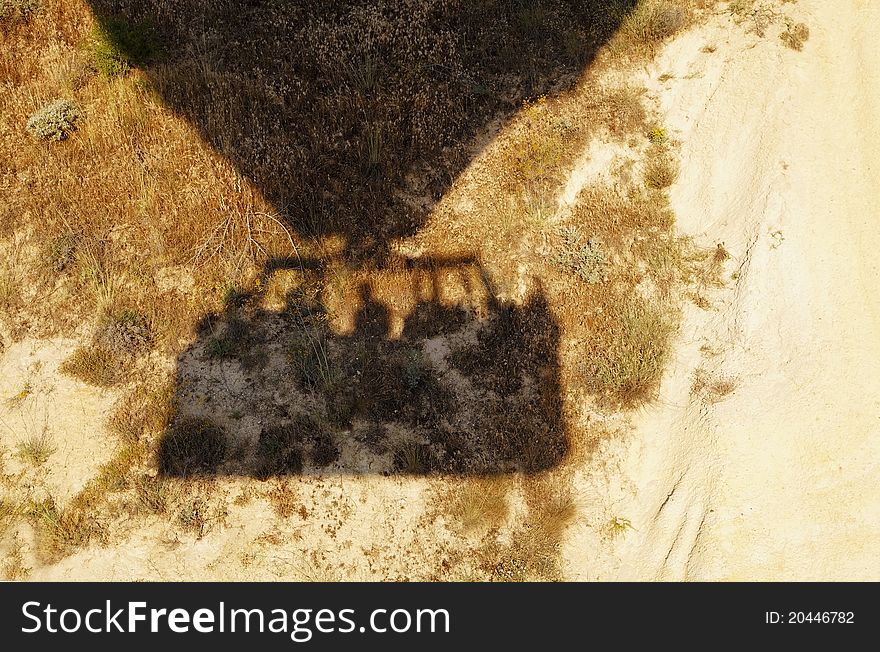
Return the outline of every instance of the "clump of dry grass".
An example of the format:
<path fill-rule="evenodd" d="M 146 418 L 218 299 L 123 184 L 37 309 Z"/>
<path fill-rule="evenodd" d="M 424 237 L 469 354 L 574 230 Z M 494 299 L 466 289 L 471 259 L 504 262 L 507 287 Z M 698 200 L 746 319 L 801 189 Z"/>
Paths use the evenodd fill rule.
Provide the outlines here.
<path fill-rule="evenodd" d="M 584 362 L 585 380 L 590 388 L 599 395 L 621 405 L 628 406 L 650 399 L 659 385 L 671 348 L 671 336 L 675 330 L 674 311 L 664 304 L 645 300 L 637 296 L 623 296 L 609 305 L 601 320 L 608 326 L 593 328 L 593 338 L 586 349 Z"/>
<path fill-rule="evenodd" d="M 524 483 L 524 487 L 528 513 L 525 519 L 513 532 L 511 544 L 505 546 L 489 545 L 490 558 L 496 560 L 489 568 L 491 578 L 501 581 L 554 581 L 560 579 L 559 551 L 565 531 L 573 522 L 578 512 L 569 489 L 561 478 L 549 476 Z"/>
<path fill-rule="evenodd" d="M 796 51 L 802 51 L 805 44 L 808 40 L 810 35 L 809 27 L 804 23 L 800 22 L 796 23 L 792 21 L 788 21 L 786 25 L 786 29 L 780 34 L 780 38 L 787 47 Z"/>
<path fill-rule="evenodd" d="M 50 432 L 45 428 L 38 433 L 32 434 L 19 442 L 16 447 L 18 457 L 23 461 L 31 464 L 35 466 L 40 466 L 48 461 L 50 457 L 56 450 L 54 440 Z"/>
<path fill-rule="evenodd" d="M 105 318 L 94 334 L 91 342 L 88 346 L 80 347 L 58 368 L 60 372 L 99 387 L 111 387 L 126 381 L 128 372 L 136 358 L 149 350 L 152 339 L 150 328 L 145 318 L 131 311 L 125 311 L 117 315 Z"/>
<path fill-rule="evenodd" d="M 658 43 L 672 36 L 684 27 L 689 20 L 688 9 L 683 3 L 667 2 L 660 0 L 643 0 L 624 18 L 621 30 L 626 36 L 643 46 L 652 47 Z"/>
<path fill-rule="evenodd" d="M 83 546 L 102 533 L 102 529 L 92 514 L 76 506 L 60 508 L 52 497 L 31 503 L 25 512 L 34 526 L 37 542 L 37 554 L 46 563 L 52 563 L 64 557 L 74 550 Z"/>
<path fill-rule="evenodd" d="M 402 474 L 411 475 L 422 475 L 431 471 L 433 464 L 433 456 L 430 447 L 423 442 L 412 439 L 405 439 L 400 441 L 394 446 L 393 453 L 393 462 L 395 471 Z"/>
<path fill-rule="evenodd" d="M 133 481 L 137 508 L 141 511 L 149 514 L 162 515 L 166 513 L 172 499 L 172 489 L 168 482 L 160 477 L 151 477 L 147 475 L 140 475 Z"/>
<path fill-rule="evenodd" d="M 455 496 L 448 500 L 445 508 L 453 521 L 466 533 L 474 532 L 479 530 L 496 528 L 502 525 L 508 517 L 510 511 L 510 507 L 507 495 L 509 490 L 507 483 L 502 479 L 492 478 L 470 480 L 460 488 L 455 491 Z"/>
<path fill-rule="evenodd" d="M 646 163 L 644 173 L 645 185 L 649 188 L 657 190 L 662 190 L 667 188 L 673 184 L 677 180 L 679 172 L 678 164 L 665 148 L 661 147 L 653 147 L 649 153 L 649 157 Z"/>
<path fill-rule="evenodd" d="M 226 437 L 222 428 L 208 419 L 191 417 L 180 417 L 162 437 L 157 455 L 160 473 L 167 475 L 185 477 L 214 473 L 225 458 L 227 447 Z"/>
<path fill-rule="evenodd" d="M 98 387 L 112 387 L 123 380 L 120 370 L 119 361 L 109 352 L 97 347 L 80 347 L 58 367 L 60 372 Z"/>

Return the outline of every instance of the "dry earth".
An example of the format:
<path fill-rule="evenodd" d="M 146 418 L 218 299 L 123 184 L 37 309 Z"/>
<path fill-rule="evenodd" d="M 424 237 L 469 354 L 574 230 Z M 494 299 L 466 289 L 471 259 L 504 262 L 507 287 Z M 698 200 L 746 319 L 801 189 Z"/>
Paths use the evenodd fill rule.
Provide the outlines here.
<path fill-rule="evenodd" d="M 607 416 L 608 431 L 618 432 L 571 473 L 578 514 L 563 544 L 561 575 L 576 580 L 879 579 L 876 551 L 880 540 L 880 491 L 875 480 L 880 470 L 880 308 L 872 281 L 878 277 L 876 184 L 880 179 L 880 57 L 871 38 L 880 30 L 880 5 L 860 0 L 837 3 L 802 0 L 785 6 L 762 37 L 721 10 L 708 23 L 676 37 L 642 73 L 654 106 L 681 154 L 681 175 L 670 191 L 680 231 L 706 247 L 723 246 L 726 286 L 702 288 L 705 299 L 686 308 L 673 359 L 656 401 L 635 414 L 631 426 L 620 416 Z M 123 519 L 110 541 L 97 542 L 54 564 L 36 560 L 30 524 L 22 523 L 4 545 L 37 580 L 134 579 L 469 579 L 477 566 L 468 538 L 457 539 L 442 516 L 426 519 L 439 479 L 348 475 L 268 482 L 257 492 L 249 479 L 213 479 L 194 482 L 184 490 L 196 500 L 210 492 L 212 509 L 203 531 L 184 533 L 165 517 Z M 74 345 L 64 340 L 19 342 L 3 351 L 0 360 L 0 409 L 5 474 L 21 477 L 60 500 L 75 494 L 111 455 L 104 423 L 117 396 L 57 375 L 57 367 Z M 634 152 L 594 142 L 583 155 L 559 201 L 571 204 L 580 188 L 632 163 Z M 44 466 L 28 471 L 13 455 L 18 440 L 47 426 L 56 449 Z M 777 37 L 786 14 L 810 25 L 811 35 L 802 52 L 782 47 Z"/>

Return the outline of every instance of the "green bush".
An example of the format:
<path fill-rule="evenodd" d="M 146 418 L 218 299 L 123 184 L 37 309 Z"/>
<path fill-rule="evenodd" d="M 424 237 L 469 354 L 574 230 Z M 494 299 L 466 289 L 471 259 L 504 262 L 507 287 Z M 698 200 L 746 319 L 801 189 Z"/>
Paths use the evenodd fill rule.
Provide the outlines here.
<path fill-rule="evenodd" d="M 160 55 L 160 45 L 155 31 L 146 23 L 132 23 L 120 18 L 113 18 L 101 22 L 94 28 L 87 48 L 97 69 L 107 78 L 125 74 L 132 68 L 155 60 Z"/>
<path fill-rule="evenodd" d="M 73 102 L 63 99 L 59 99 L 41 108 L 28 119 L 27 130 L 38 140 L 60 141 L 66 139 L 76 128 L 76 123 L 82 118 L 82 114 Z"/>

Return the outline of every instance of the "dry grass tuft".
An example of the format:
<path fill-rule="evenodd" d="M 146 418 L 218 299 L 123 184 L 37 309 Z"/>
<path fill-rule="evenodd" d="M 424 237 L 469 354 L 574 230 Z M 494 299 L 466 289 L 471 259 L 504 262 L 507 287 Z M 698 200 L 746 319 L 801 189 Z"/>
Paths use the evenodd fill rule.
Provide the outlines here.
<path fill-rule="evenodd" d="M 662 190 L 668 188 L 677 180 L 679 172 L 678 164 L 672 156 L 662 148 L 654 147 L 650 153 L 644 170 L 645 185 L 649 188 L 657 190 Z"/>
<path fill-rule="evenodd" d="M 608 326 L 593 328 L 593 339 L 588 343 L 583 364 L 587 385 L 600 396 L 618 405 L 631 406 L 650 399 L 658 387 L 671 349 L 671 337 L 675 329 L 674 314 L 669 307 L 655 301 L 647 301 L 637 296 L 622 297 L 609 305 L 601 321 Z"/>
<path fill-rule="evenodd" d="M 26 512 L 34 527 L 37 541 L 37 555 L 45 563 L 53 563 L 86 544 L 93 539 L 101 535 L 102 530 L 92 514 L 76 506 L 61 509 L 51 497 L 42 501 L 31 503 Z"/>
<path fill-rule="evenodd" d="M 227 448 L 226 436 L 222 428 L 209 419 L 189 417 L 184 417 L 177 420 L 162 437 L 157 455 L 160 473 L 172 476 L 187 477 L 215 473 L 225 457 Z"/>
<path fill-rule="evenodd" d="M 808 40 L 810 35 L 809 27 L 803 23 L 796 23 L 789 21 L 786 26 L 786 29 L 780 34 L 780 38 L 787 47 L 796 51 L 802 51 L 805 44 Z"/>
<path fill-rule="evenodd" d="M 502 479 L 492 478 L 469 480 L 465 485 L 457 489 L 445 508 L 453 522 L 458 524 L 463 532 L 470 533 L 481 530 L 499 528 L 507 519 L 510 511 L 510 507 L 507 496 L 509 488 L 507 483 Z"/>
<path fill-rule="evenodd" d="M 63 362 L 59 368 L 60 372 L 97 387 L 111 387 L 123 381 L 124 377 L 120 366 L 120 362 L 112 353 L 101 348 L 89 346 L 76 349 L 72 355 Z"/>
<path fill-rule="evenodd" d="M 672 3 L 661 0 L 642 0 L 627 16 L 623 21 L 622 32 L 641 46 L 652 48 L 658 43 L 674 35 L 686 25 L 689 19 L 687 8 L 681 3 Z"/>
<path fill-rule="evenodd" d="M 19 459 L 35 466 L 40 466 L 48 461 L 49 457 L 57 450 L 52 436 L 46 428 L 38 433 L 30 435 L 18 443 L 16 448 Z"/>

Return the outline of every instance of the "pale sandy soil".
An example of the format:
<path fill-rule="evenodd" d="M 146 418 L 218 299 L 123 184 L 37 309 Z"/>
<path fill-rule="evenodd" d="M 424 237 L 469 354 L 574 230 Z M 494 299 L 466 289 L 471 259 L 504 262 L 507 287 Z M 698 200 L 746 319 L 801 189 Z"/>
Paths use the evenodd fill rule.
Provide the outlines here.
<path fill-rule="evenodd" d="M 617 452 L 624 478 L 615 507 L 633 526 L 598 566 L 581 557 L 577 577 L 648 580 L 809 580 L 880 579 L 880 305 L 877 289 L 880 212 L 876 200 L 880 169 L 880 60 L 875 37 L 880 29 L 880 5 L 874 2 L 801 0 L 792 13 L 810 24 L 811 36 L 802 53 L 779 47 L 773 38 L 747 37 L 726 27 L 727 19 L 676 40 L 649 72 L 653 79 L 665 73 L 674 77 L 652 85 L 672 135 L 682 142 L 682 174 L 671 195 L 681 231 L 707 246 L 722 242 L 731 254 L 729 287 L 714 294 L 710 310 L 688 308 L 673 367 L 667 375 L 658 404 L 640 414 L 629 449 Z M 737 382 L 734 392 L 716 400 L 690 390 L 696 370 Z"/>
<path fill-rule="evenodd" d="M 573 580 L 880 579 L 877 551 L 880 540 L 880 304 L 872 281 L 878 277 L 876 184 L 880 181 L 880 58 L 873 41 L 880 28 L 880 7 L 875 2 L 802 0 L 781 9 L 809 25 L 812 34 L 801 53 L 781 46 L 781 15 L 762 38 L 721 11 L 705 25 L 675 38 L 643 73 L 651 102 L 681 155 L 681 173 L 671 196 L 681 232 L 707 248 L 722 243 L 732 257 L 724 263 L 725 288 L 700 288 L 709 305 L 687 305 L 673 360 L 656 402 L 633 416 L 589 414 L 615 433 L 572 476 L 579 513 L 563 545 L 563 575 Z M 210 495 L 212 509 L 223 506 L 202 536 L 185 532 L 167 517 L 123 518 L 108 542 L 93 544 L 50 566 L 36 562 L 28 524 L 15 533 L 31 579 L 219 579 L 469 579 L 474 561 L 469 542 L 430 514 L 440 481 L 422 478 L 327 476 L 255 484 L 242 479 L 219 479 L 186 487 L 187 496 Z M 75 494 L 113 452 L 103 425 L 116 397 L 57 375 L 57 365 L 75 347 L 71 341 L 23 342 L 0 353 L 3 473 L 33 484 L 35 498 L 48 491 L 61 501 Z M 617 171 L 631 168 L 640 155 L 622 146 L 610 148 L 594 143 L 583 156 L 559 201 L 563 211 L 584 185 L 596 181 L 613 183 Z M 40 470 L 28 470 L 15 458 L 15 446 L 23 431 L 50 423 L 57 450 Z M 733 391 L 723 396 L 693 389 L 697 373 L 712 381 L 731 381 Z M 291 495 L 296 508 L 284 518 L 274 513 L 270 494 L 278 488 Z M 32 393 L 11 403 L 28 385 Z"/>

